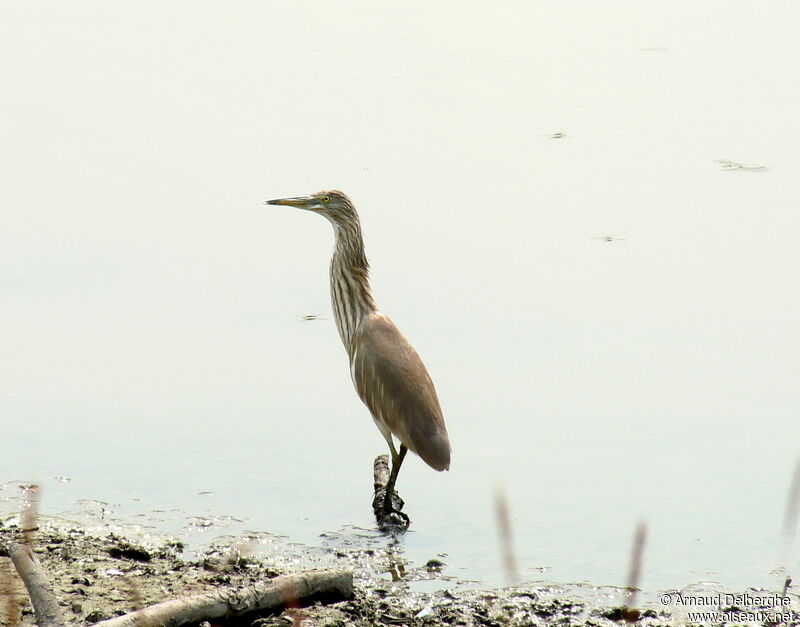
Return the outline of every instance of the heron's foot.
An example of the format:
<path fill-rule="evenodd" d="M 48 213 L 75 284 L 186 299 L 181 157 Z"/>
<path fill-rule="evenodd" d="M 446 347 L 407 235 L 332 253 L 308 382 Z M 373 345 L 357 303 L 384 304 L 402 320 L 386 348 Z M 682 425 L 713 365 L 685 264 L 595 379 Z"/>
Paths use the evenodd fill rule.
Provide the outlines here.
<path fill-rule="evenodd" d="M 386 492 L 385 488 L 379 488 L 375 493 L 373 500 L 373 510 L 380 530 L 387 532 L 403 532 L 410 526 L 410 519 L 402 510 L 404 502 L 394 490 L 391 496 L 391 502 L 386 497 Z"/>
<path fill-rule="evenodd" d="M 411 521 L 407 514 L 401 511 L 392 509 L 394 510 L 387 511 L 383 511 L 378 521 L 378 526 L 381 531 L 391 533 L 401 533 L 406 531 L 409 527 Z"/>
<path fill-rule="evenodd" d="M 399 511 L 404 507 L 404 501 L 394 489 L 392 491 L 390 496 L 386 490 L 384 490 L 383 507 L 384 512 Z"/>
<path fill-rule="evenodd" d="M 391 500 L 388 499 L 385 487 L 381 487 L 375 490 L 373 498 L 372 506 L 376 516 L 381 512 L 401 511 L 404 506 L 404 500 L 398 495 L 396 491 L 392 491 Z"/>

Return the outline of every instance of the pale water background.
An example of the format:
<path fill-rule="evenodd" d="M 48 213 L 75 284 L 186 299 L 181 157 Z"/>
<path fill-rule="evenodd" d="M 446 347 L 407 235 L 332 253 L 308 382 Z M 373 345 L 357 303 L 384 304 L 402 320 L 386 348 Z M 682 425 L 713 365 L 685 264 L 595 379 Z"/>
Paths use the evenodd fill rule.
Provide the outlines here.
<path fill-rule="evenodd" d="M 495 485 L 506 490 L 522 579 L 623 585 L 635 522 L 649 523 L 642 584 L 648 590 L 697 583 L 777 586 L 776 566 L 798 567 L 798 549 L 781 549 L 781 528 L 792 470 L 800 452 L 800 275 L 800 45 L 800 4 L 725 2 L 328 3 L 90 2 L 4 3 L 0 11 L 2 178 L 0 189 L 0 481 L 39 481 L 45 513 L 80 512 L 108 502 L 106 516 L 180 532 L 202 515 L 217 521 L 199 539 L 249 529 L 280 533 L 299 543 L 320 544 L 323 532 L 380 543 L 369 510 L 372 458 L 386 446 L 352 389 L 346 359 L 330 315 L 327 272 L 333 237 L 328 222 L 310 213 L 260 205 L 261 200 L 337 187 L 350 194 L 361 212 L 377 301 L 419 349 L 437 385 L 453 443 L 452 472 L 439 475 L 410 457 L 398 482 L 414 525 L 401 542 L 406 557 L 418 563 L 445 552 L 446 573 L 492 585 L 504 583 L 493 507 Z M 7 484 L 1 509 L 14 510 L 18 488 Z M 767 168 L 725 171 L 716 158 Z"/>

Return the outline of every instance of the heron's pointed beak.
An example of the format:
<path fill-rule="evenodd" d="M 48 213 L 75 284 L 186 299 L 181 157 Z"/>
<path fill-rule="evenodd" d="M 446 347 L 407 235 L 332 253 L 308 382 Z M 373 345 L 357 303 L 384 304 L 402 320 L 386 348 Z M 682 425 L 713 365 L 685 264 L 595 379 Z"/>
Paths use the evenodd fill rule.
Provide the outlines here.
<path fill-rule="evenodd" d="M 307 209 L 314 205 L 316 201 L 315 197 L 307 196 L 295 197 L 270 200 L 265 201 L 265 204 L 274 205 L 281 205 Z"/>

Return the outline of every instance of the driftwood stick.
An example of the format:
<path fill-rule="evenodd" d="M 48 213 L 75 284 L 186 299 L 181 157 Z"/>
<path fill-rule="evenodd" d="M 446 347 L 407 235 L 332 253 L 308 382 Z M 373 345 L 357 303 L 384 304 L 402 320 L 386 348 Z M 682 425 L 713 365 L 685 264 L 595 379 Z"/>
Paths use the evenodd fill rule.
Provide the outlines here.
<path fill-rule="evenodd" d="M 263 583 L 241 590 L 222 589 L 214 592 L 164 602 L 115 618 L 96 623 L 94 627 L 141 627 L 145 625 L 175 627 L 182 625 L 238 616 L 253 612 L 269 612 L 306 604 L 314 600 L 339 601 L 353 598 L 353 575 L 351 570 L 338 569 L 332 570 L 310 571 L 280 576 Z"/>
<path fill-rule="evenodd" d="M 389 456 L 384 454 L 385 455 L 380 455 L 375 458 L 373 466 L 374 490 L 376 493 L 381 489 L 385 490 L 390 474 Z"/>
<path fill-rule="evenodd" d="M 28 592 L 35 614 L 36 623 L 40 627 L 64 627 L 64 622 L 57 598 L 53 592 L 46 575 L 40 563 L 29 547 L 25 547 L 15 543 L 7 543 L 6 548 L 13 563 Z"/>
<path fill-rule="evenodd" d="M 374 514 L 380 530 L 388 532 L 401 532 L 406 530 L 410 524 L 410 520 L 406 514 L 401 511 L 405 503 L 395 489 L 391 498 L 394 511 L 388 513 L 384 509 L 384 502 L 387 485 L 390 477 L 389 455 L 380 455 L 374 459 L 373 468 L 374 489 L 372 505 Z"/>

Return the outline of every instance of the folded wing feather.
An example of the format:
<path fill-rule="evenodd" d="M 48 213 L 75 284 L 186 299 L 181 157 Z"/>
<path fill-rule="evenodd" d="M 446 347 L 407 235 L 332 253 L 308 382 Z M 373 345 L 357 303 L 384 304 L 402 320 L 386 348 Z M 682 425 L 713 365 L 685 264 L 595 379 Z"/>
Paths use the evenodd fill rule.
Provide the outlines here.
<path fill-rule="evenodd" d="M 449 469 L 451 448 L 439 401 L 432 381 L 420 357 L 390 319 L 378 312 L 367 314 L 353 337 L 351 348 L 351 371 L 356 390 L 377 421 L 385 425 L 408 449 L 417 454 L 430 466 L 439 471 Z"/>

